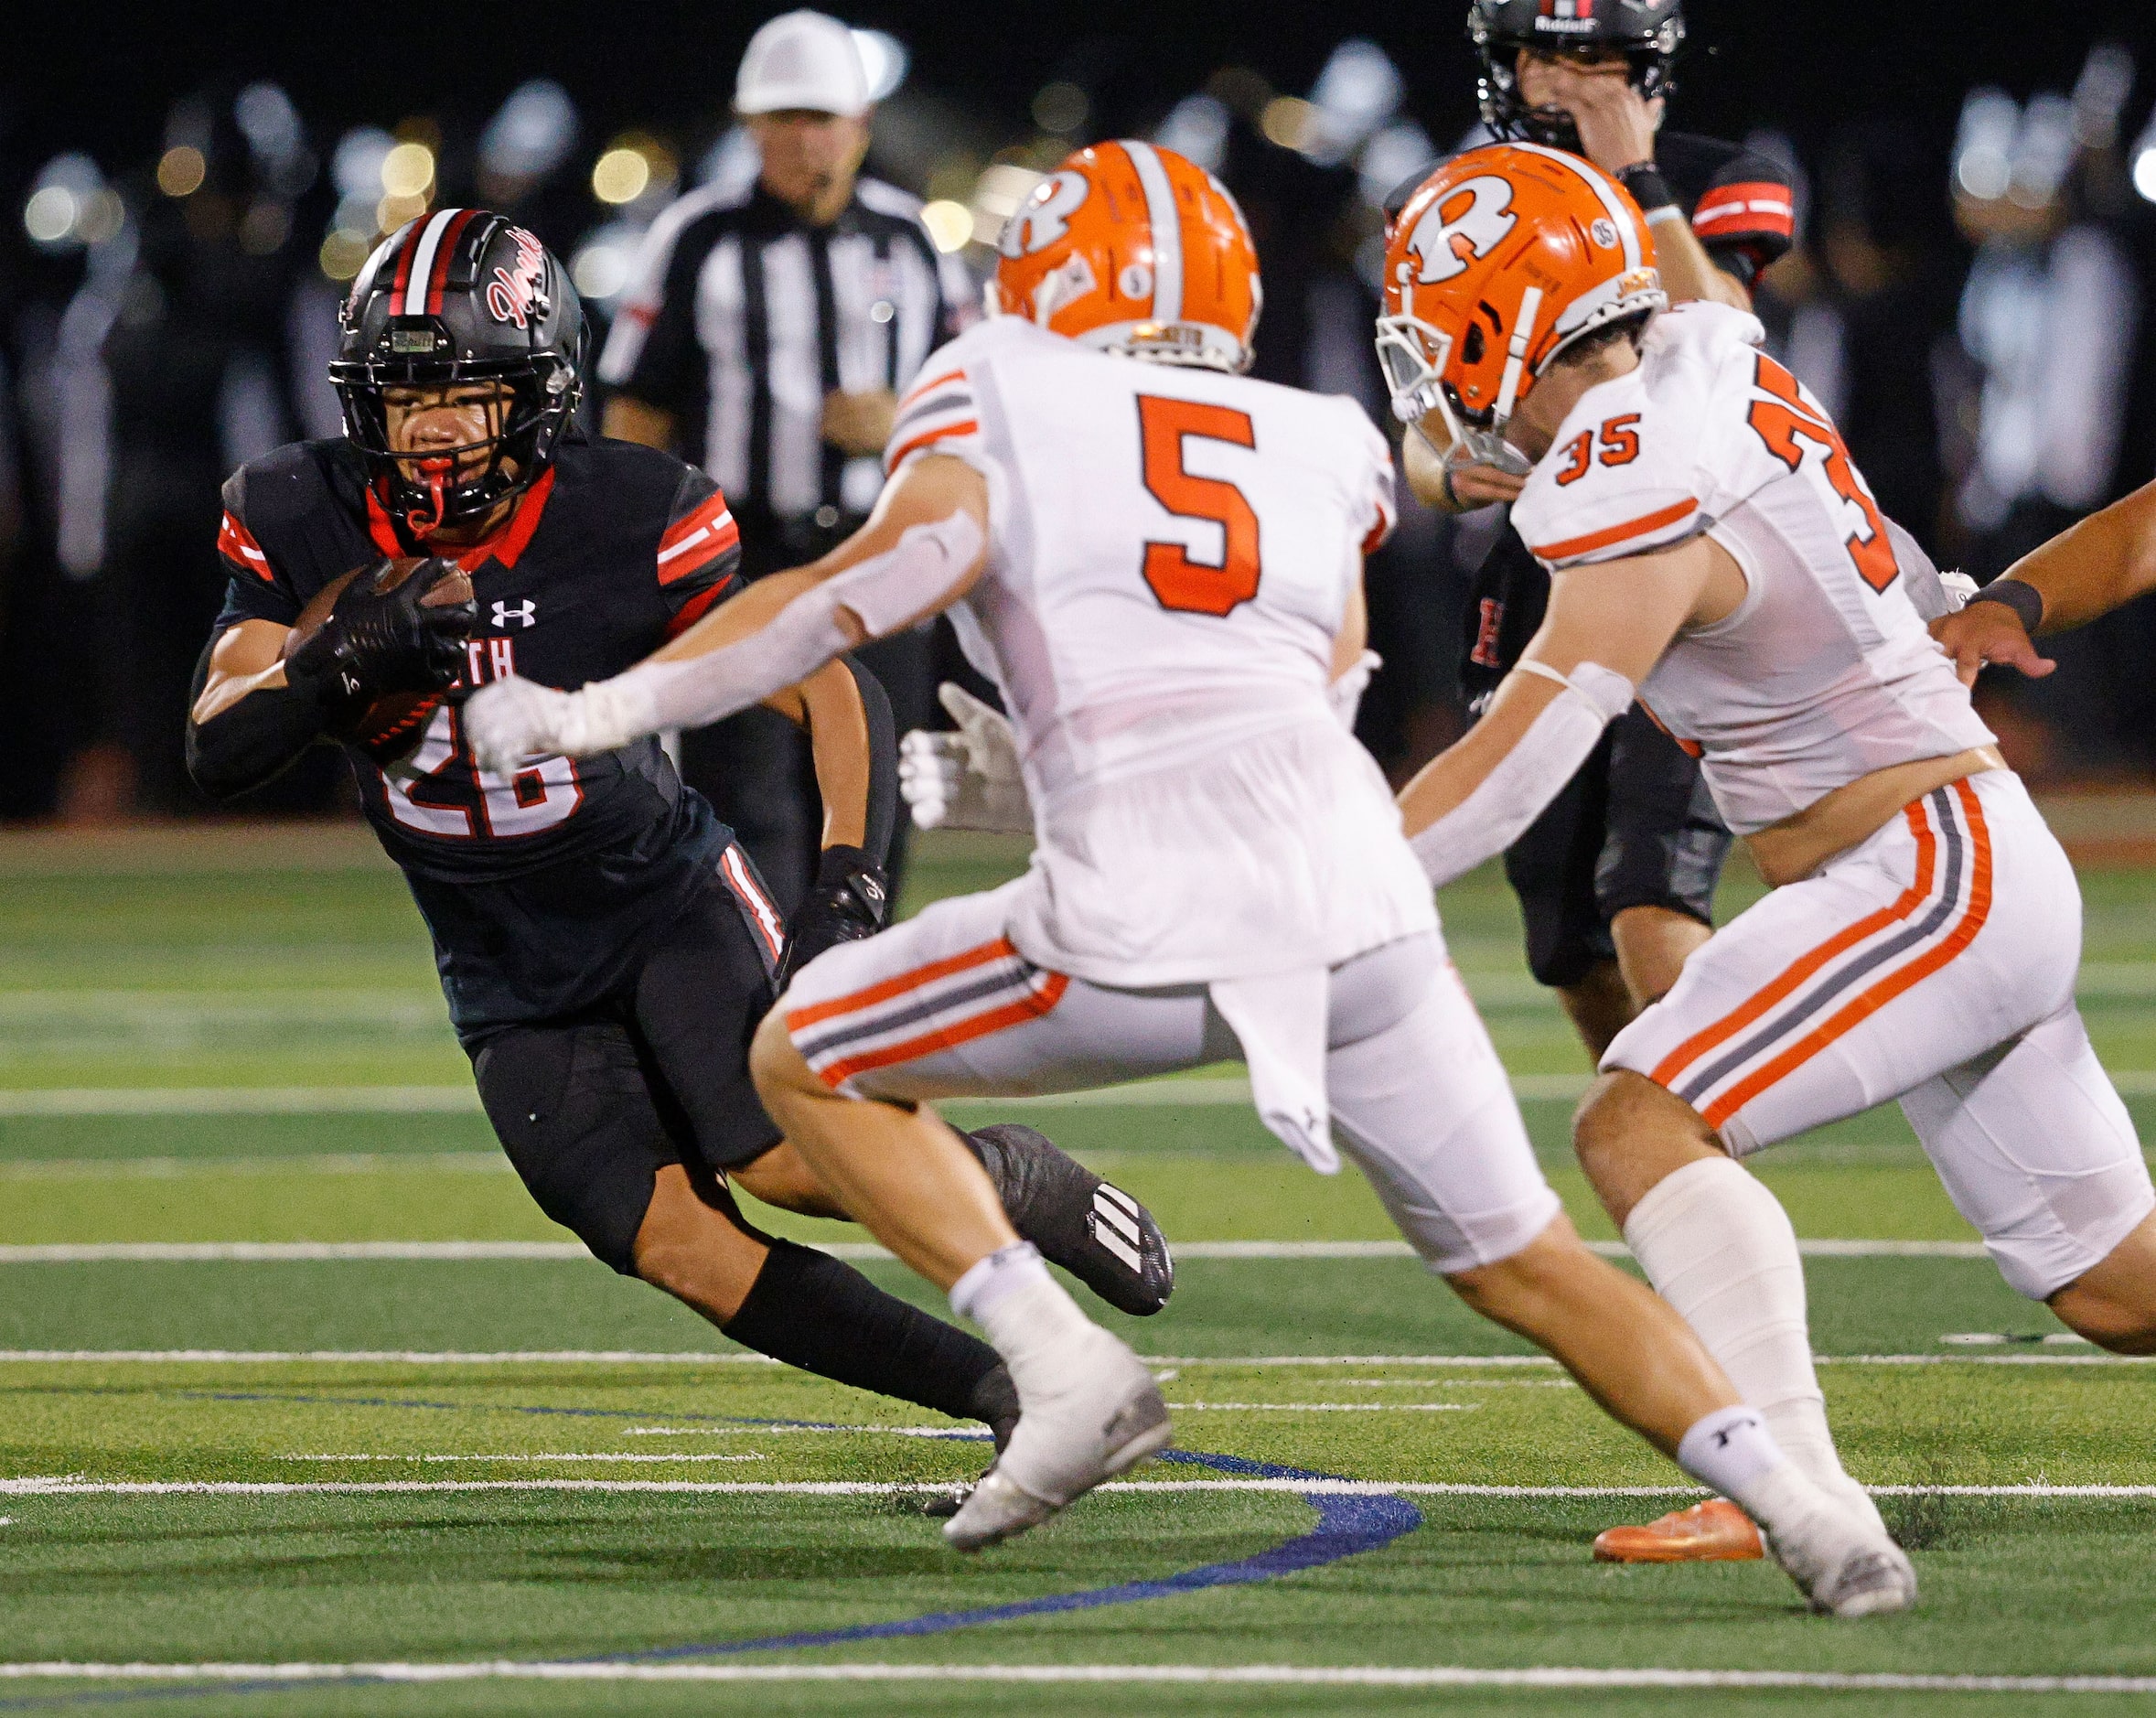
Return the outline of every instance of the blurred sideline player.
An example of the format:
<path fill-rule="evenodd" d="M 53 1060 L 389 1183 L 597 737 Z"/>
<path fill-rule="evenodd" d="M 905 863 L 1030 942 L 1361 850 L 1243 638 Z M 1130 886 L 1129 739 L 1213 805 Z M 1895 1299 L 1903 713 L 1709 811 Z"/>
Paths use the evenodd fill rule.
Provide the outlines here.
<path fill-rule="evenodd" d="M 1408 831 L 1440 886 L 1512 841 L 1636 696 L 1700 757 L 1718 806 L 1775 890 L 1692 953 L 1675 986 L 1616 1037 L 1574 1122 L 1577 1154 L 1636 1257 L 1814 1480 L 1862 1509 L 1869 1503 L 1839 1466 L 1813 1368 L 1799 1254 L 1787 1216 L 1738 1160 L 1790 1136 L 1897 1098 L 1950 1194 L 2010 1283 L 2097 1344 L 2129 1353 L 2156 1349 L 2156 1199 L 2130 1120 L 2096 1058 L 2074 1004 L 2081 913 L 2074 873 L 1918 616 L 1918 581 L 1936 578 L 1910 537 L 1883 519 L 1824 410 L 1764 352 L 1758 322 L 1730 306 L 1699 304 L 1663 312 L 1646 227 L 1616 185 L 1574 156 L 1511 145 L 1455 158 L 1415 193 L 1393 231 L 1383 338 L 1416 404 L 1455 418 L 1455 435 L 1502 438 L 1531 466 L 1514 519 L 1553 577 L 1548 615 L 1480 725 L 1421 772 L 1400 797 Z M 1510 331 L 1506 342 L 1466 338 L 1488 317 Z"/>
<path fill-rule="evenodd" d="M 1080 151 L 1041 184 L 1005 231 L 990 319 L 942 350 L 900 410 L 888 458 L 894 476 L 867 529 L 834 554 L 751 587 L 642 667 L 571 695 L 506 679 L 474 694 L 466 718 L 479 756 L 499 767 L 721 715 L 798 678 L 853 642 L 948 607 L 1009 699 L 1038 827 L 1033 871 L 999 891 L 952 900 L 801 969 L 757 1036 L 758 1090 L 850 1211 L 984 1327 L 1012 1369 L 1023 1412 L 1010 1445 L 945 1530 L 963 1549 L 1019 1533 L 1168 1441 L 1168 1412 L 1145 1366 L 1080 1312 L 1008 1225 L 985 1176 L 925 1101 L 949 1094 L 1069 1090 L 1242 1055 L 1267 1126 L 1324 1172 L 1355 1159 L 1421 1255 L 1482 1312 L 1548 1346 L 1610 1411 L 1714 1486 L 1737 1485 L 1815 1602 L 1846 1616 L 1905 1606 L 1915 1596 L 1909 1563 L 1883 1531 L 1800 1475 L 1667 1304 L 1582 1246 L 1539 1172 L 1494 1049 L 1444 955 L 1429 892 L 1379 773 L 1328 708 L 1327 684 L 1362 654 L 1361 557 L 1391 526 L 1391 467 L 1384 443 L 1355 404 L 1242 378 L 1260 294 L 1242 218 L 1217 182 L 1172 152 L 1125 141 Z"/>
<path fill-rule="evenodd" d="M 1791 191 L 1780 166 L 1730 142 L 1660 130 L 1684 26 L 1680 0 L 1638 0 L 1570 8 L 1534 0 L 1475 0 L 1467 27 L 1482 63 L 1482 117 L 1496 135 L 1582 155 L 1627 187 L 1651 223 L 1663 287 L 1673 303 L 1704 299 L 1748 309 L 1755 274 L 1789 247 L 1793 228 Z M 1730 842 L 1695 764 L 1637 708 L 1619 715 L 1577 774 L 1505 854 L 1505 873 L 1521 905 L 1531 971 L 1554 989 L 1595 1058 L 1644 1004 L 1664 993 L 1711 929 L 1714 892 Z M 1463 690 L 1477 715 L 1539 628 L 1550 589 L 1546 574 L 1508 524 L 1485 559 L 1470 597 L 1461 671 Z M 1440 415 L 1430 412 L 1404 437 L 1407 481 L 1424 502 L 1452 513 L 1517 498 L 1525 474 L 1500 446 L 1475 440 L 1455 447 Z M 1395 192 L 1391 214 L 1416 187 Z"/>
<path fill-rule="evenodd" d="M 788 933 L 732 833 L 677 778 L 654 740 L 575 760 L 548 757 L 500 776 L 476 769 L 449 692 L 517 671 L 574 685 L 632 663 L 736 589 L 737 532 L 711 479 L 664 453 L 579 434 L 583 315 L 563 269 L 531 235 L 488 210 L 441 209 L 385 240 L 353 285 L 333 375 L 346 405 L 347 436 L 291 446 L 241 468 L 225 487 L 229 601 L 204 659 L 187 741 L 196 779 L 219 796 L 255 787 L 325 736 L 360 741 L 360 719 L 383 693 L 421 694 L 395 734 L 350 746 L 367 814 L 428 921 L 449 1006 L 494 1128 L 534 1198 L 606 1263 L 673 1294 L 741 1343 L 819 1374 L 1004 1426 L 1015 1404 L 992 1350 L 892 1297 L 828 1254 L 758 1234 L 743 1220 L 726 1180 L 794 1210 L 841 1216 L 758 1103 L 746 1073 L 749 1037 L 789 965 L 884 921 L 882 857 L 896 808 L 887 708 L 873 679 L 842 660 L 772 692 L 770 706 L 810 728 L 825 804 L 826 873 L 842 879 L 805 902 Z M 1021 1222 L 1053 1238 L 1050 1250 L 1133 1311 L 1165 1298 L 1165 1252 L 1127 1198 L 1116 1254 L 1090 1240 L 1095 1180 L 1027 1129 L 981 1141 Z M 362 572 L 289 658 L 295 627 L 318 592 L 349 569 L 433 553 L 386 598 Z M 430 609 L 418 599 L 462 568 L 475 600 Z"/>

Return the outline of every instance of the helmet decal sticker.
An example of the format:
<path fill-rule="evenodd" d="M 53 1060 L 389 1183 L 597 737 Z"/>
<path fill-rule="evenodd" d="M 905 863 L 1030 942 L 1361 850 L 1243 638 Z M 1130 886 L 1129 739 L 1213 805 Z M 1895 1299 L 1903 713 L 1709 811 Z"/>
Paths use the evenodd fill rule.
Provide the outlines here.
<path fill-rule="evenodd" d="M 1518 223 L 1518 216 L 1509 211 L 1515 191 L 1509 180 L 1486 174 L 1466 181 L 1424 212 L 1409 239 L 1408 247 L 1420 261 L 1419 283 L 1426 285 L 1451 279 L 1464 272 L 1470 262 L 1486 257 Z M 1465 209 L 1457 206 L 1461 196 L 1471 199 Z M 1448 218 L 1448 206 L 1457 211 Z"/>
<path fill-rule="evenodd" d="M 1029 200 L 1006 225 L 998 246 L 1004 256 L 1017 257 L 1036 252 L 1064 236 L 1068 231 L 1068 220 L 1086 201 L 1091 187 L 1085 176 L 1073 170 L 1061 170 L 1043 180 Z"/>
<path fill-rule="evenodd" d="M 512 268 L 496 267 L 486 289 L 485 301 L 489 314 L 497 320 L 521 328 L 528 327 L 528 314 L 536 305 L 543 315 L 546 254 L 538 239 L 522 229 L 510 228 L 507 235 L 517 250 Z"/>

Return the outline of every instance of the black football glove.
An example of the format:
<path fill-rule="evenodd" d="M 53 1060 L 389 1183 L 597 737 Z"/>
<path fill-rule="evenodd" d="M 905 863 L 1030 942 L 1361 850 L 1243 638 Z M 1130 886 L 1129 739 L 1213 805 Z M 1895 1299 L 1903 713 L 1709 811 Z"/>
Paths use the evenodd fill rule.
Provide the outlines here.
<path fill-rule="evenodd" d="M 793 917 L 777 980 L 777 989 L 782 993 L 795 973 L 821 953 L 841 943 L 874 936 L 886 925 L 889 909 L 886 874 L 859 848 L 834 845 L 822 851 L 815 883 Z"/>
<path fill-rule="evenodd" d="M 451 562 L 430 557 L 387 594 L 376 592 L 376 580 L 390 564 L 386 559 L 359 573 L 339 595 L 327 622 L 292 654 L 287 671 L 306 678 L 327 678 L 347 705 L 359 705 L 391 693 L 430 693 L 446 688 L 462 671 L 466 660 L 464 644 L 477 620 L 476 601 L 424 607 L 421 598 L 456 569 Z"/>

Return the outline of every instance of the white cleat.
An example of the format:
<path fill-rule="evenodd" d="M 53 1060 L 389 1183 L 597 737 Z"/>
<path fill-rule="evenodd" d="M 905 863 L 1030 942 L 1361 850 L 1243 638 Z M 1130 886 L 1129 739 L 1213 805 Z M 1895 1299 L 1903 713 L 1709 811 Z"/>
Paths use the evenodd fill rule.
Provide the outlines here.
<path fill-rule="evenodd" d="M 1007 1448 L 942 1530 L 951 1546 L 971 1552 L 1001 1542 L 1048 1519 L 1088 1490 L 1132 1468 L 1166 1444 L 1172 1433 L 1168 1412 L 1151 1373 L 1122 1342 L 1095 1327 L 1090 1352 L 1060 1389 L 1022 1401 L 1022 1415 Z"/>
<path fill-rule="evenodd" d="M 1917 1579 L 1906 1553 L 1890 1537 L 1839 1509 L 1833 1513 L 1810 1516 L 1796 1530 L 1765 1534 L 1771 1553 L 1807 1596 L 1815 1611 L 1846 1619 L 1908 1611 L 1916 1604 Z"/>

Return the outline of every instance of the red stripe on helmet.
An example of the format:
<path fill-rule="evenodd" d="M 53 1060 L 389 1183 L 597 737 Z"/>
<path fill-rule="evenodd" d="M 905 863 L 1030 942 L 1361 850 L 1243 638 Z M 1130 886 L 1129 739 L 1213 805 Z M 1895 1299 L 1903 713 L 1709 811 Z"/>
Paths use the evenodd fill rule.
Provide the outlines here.
<path fill-rule="evenodd" d="M 419 242 L 429 221 L 429 218 L 424 216 L 408 224 L 405 238 L 399 251 L 396 269 L 392 286 L 392 294 L 402 294 L 407 289 L 411 268 Z"/>
<path fill-rule="evenodd" d="M 469 208 L 458 211 L 452 219 L 438 246 L 430 276 L 426 306 L 427 315 L 439 315 L 442 311 L 445 288 L 456 248 L 466 228 L 477 211 Z"/>

